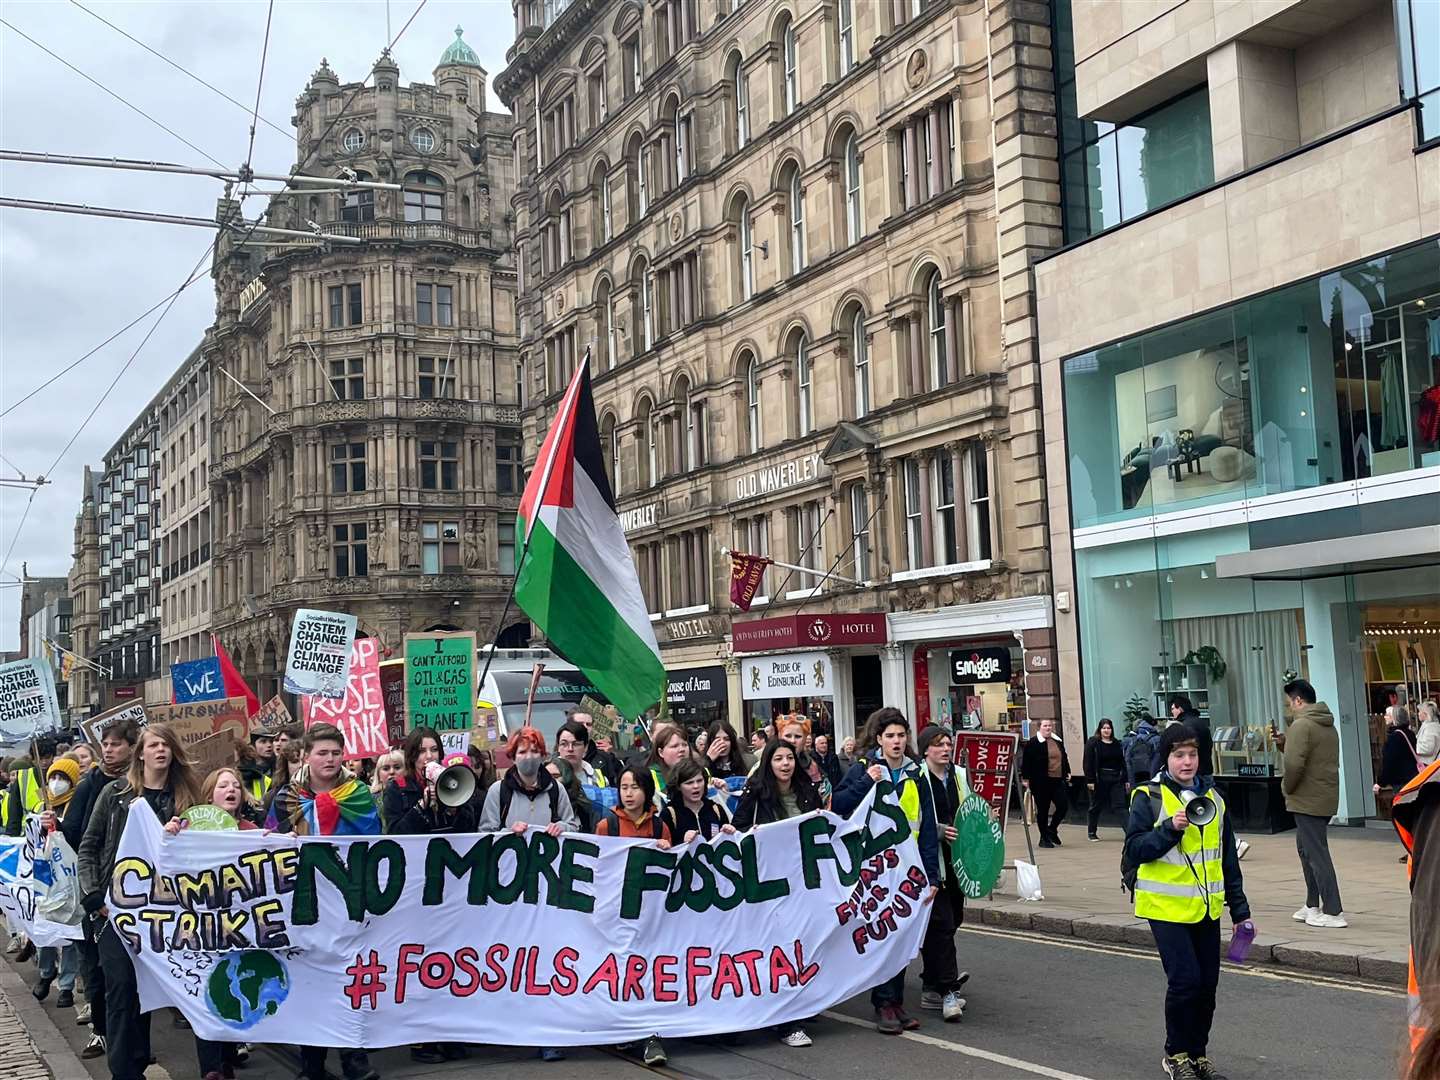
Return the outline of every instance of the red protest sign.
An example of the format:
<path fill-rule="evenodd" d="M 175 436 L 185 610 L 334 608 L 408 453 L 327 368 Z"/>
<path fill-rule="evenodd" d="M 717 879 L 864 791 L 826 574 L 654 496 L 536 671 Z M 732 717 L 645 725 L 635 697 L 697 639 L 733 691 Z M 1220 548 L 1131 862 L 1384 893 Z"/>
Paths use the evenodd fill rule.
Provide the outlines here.
<path fill-rule="evenodd" d="M 954 756 L 956 764 L 966 769 L 971 789 L 991 806 L 1003 830 L 1006 821 L 1019 738 L 1017 734 L 976 731 L 957 731 L 954 736 Z"/>
<path fill-rule="evenodd" d="M 301 698 L 304 722 L 307 729 L 319 723 L 330 723 L 339 728 L 345 737 L 344 758 L 351 759 L 380 756 L 390 748 L 379 669 L 379 642 L 373 638 L 358 638 L 352 645 L 350 671 L 345 694 L 342 698 L 328 698 L 306 695 Z"/>

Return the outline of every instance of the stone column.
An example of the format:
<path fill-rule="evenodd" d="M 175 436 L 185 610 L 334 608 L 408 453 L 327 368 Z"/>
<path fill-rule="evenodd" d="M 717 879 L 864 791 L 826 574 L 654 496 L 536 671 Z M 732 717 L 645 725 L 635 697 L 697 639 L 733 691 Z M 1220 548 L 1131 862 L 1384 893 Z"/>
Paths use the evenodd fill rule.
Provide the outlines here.
<path fill-rule="evenodd" d="M 921 536 L 921 555 L 922 565 L 926 567 L 934 565 L 933 487 L 931 477 L 931 463 L 929 453 L 920 453 L 918 457 Z"/>
<path fill-rule="evenodd" d="M 926 389 L 925 360 L 923 346 L 924 336 L 923 315 L 917 314 L 912 316 L 907 320 L 908 328 L 908 348 L 910 385 L 909 391 L 912 396 L 922 394 Z"/>
<path fill-rule="evenodd" d="M 906 541 L 906 528 L 904 506 L 904 459 L 895 459 L 888 462 L 890 496 L 887 502 L 888 510 L 885 516 L 890 541 L 889 568 L 891 574 L 901 570 L 915 569 L 909 565 Z"/>
<path fill-rule="evenodd" d="M 888 705 L 899 708 L 908 715 L 910 711 L 909 707 L 907 649 L 904 645 L 896 643 L 880 646 L 880 650 L 883 701 Z M 837 726 L 837 739 L 844 739 L 839 731 Z"/>
<path fill-rule="evenodd" d="M 947 381 L 955 381 L 965 372 L 966 367 L 961 350 L 959 328 L 961 303 L 958 298 L 944 300 L 946 311 L 946 326 L 945 330 L 947 358 Z"/>

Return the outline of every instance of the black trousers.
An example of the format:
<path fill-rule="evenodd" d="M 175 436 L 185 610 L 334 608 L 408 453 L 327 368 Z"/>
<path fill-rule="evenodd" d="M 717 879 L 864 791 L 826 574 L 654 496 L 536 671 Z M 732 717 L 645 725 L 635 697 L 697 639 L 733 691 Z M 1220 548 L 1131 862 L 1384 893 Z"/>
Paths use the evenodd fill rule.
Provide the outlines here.
<path fill-rule="evenodd" d="M 1036 824 L 1042 837 L 1050 837 L 1055 835 L 1060 825 L 1064 820 L 1069 808 L 1069 800 L 1066 780 L 1058 778 L 1047 777 L 1032 781 L 1030 786 L 1036 809 Z M 1050 814 L 1050 808 L 1053 804 L 1053 818 Z"/>
<path fill-rule="evenodd" d="M 871 992 L 871 998 L 872 1006 L 877 1010 L 886 1006 L 903 1006 L 904 988 L 904 983 L 907 967 L 903 965 L 896 974 L 873 988 Z"/>
<path fill-rule="evenodd" d="M 105 986 L 105 1029 L 107 1033 L 107 1060 L 112 1080 L 142 1080 L 151 1055 L 150 1028 L 150 1015 L 141 1012 L 132 958 L 113 928 L 107 923 L 101 931 L 97 943 Z"/>
<path fill-rule="evenodd" d="M 233 1076 L 233 1070 L 238 1061 L 238 1045 L 233 1042 L 218 1042 L 195 1037 L 197 1059 L 202 1077 L 211 1073 L 229 1074 Z"/>
<path fill-rule="evenodd" d="M 103 1037 L 106 1033 L 105 1003 L 106 999 L 104 978 L 95 931 L 96 921 L 87 916 L 82 922 L 83 936 L 79 943 L 80 970 L 85 984 L 86 999 L 91 1008 L 91 1024 L 93 1033 Z"/>
<path fill-rule="evenodd" d="M 922 964 L 921 979 L 922 989 L 943 994 L 959 989 L 959 967 L 955 943 L 956 928 L 963 923 L 965 895 L 947 882 L 939 890 L 932 904 L 929 921 L 921 949 Z"/>
<path fill-rule="evenodd" d="M 1205 1056 L 1216 1004 L 1216 996 L 1220 967 L 1220 922 L 1208 918 L 1198 923 L 1186 924 L 1151 919 L 1150 924 L 1167 978 L 1165 1005 L 1166 1037 L 1165 1051 L 1167 1055 L 1185 1053 L 1194 1057 Z"/>
<path fill-rule="evenodd" d="M 1320 907 L 1325 914 L 1340 915 L 1343 909 L 1337 877 L 1328 846 L 1328 818 L 1296 812 L 1293 816 L 1296 826 L 1296 844 L 1306 888 L 1306 906 Z"/>
<path fill-rule="evenodd" d="M 1097 780 L 1091 796 L 1088 814 L 1088 832 L 1092 834 L 1096 833 L 1102 809 L 1113 808 L 1117 791 L 1123 796 L 1124 790 L 1124 780 L 1115 781 Z"/>
<path fill-rule="evenodd" d="M 325 1080 L 326 1074 L 325 1064 L 328 1053 L 328 1047 L 299 1047 L 302 1065 L 301 1074 L 309 1080 Z M 364 1050 L 352 1049 L 342 1049 L 338 1051 L 343 1077 L 347 1080 L 355 1080 L 370 1071 L 368 1055 Z"/>

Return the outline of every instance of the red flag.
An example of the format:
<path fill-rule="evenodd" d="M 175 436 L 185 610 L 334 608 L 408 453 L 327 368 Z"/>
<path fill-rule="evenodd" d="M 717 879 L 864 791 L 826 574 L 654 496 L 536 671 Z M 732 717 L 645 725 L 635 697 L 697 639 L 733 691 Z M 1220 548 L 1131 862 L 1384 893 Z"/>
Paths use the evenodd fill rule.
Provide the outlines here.
<path fill-rule="evenodd" d="M 767 567 L 772 564 L 772 560 L 766 557 L 735 552 L 731 552 L 731 601 L 741 612 L 748 612 L 753 602 Z"/>
<path fill-rule="evenodd" d="M 260 711 L 260 703 L 258 697 L 248 686 L 234 665 L 217 636 L 211 633 L 212 643 L 215 655 L 219 660 L 226 697 L 245 697 L 247 704 L 247 717 L 252 717 Z"/>

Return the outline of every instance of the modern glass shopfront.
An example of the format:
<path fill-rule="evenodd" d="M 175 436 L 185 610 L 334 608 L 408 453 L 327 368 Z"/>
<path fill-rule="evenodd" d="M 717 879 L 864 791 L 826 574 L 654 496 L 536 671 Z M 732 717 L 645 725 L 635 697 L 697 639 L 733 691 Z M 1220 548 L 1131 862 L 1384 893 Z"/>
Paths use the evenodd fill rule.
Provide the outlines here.
<path fill-rule="evenodd" d="M 1370 792 L 1385 735 L 1384 708 L 1398 698 L 1424 700 L 1440 693 L 1440 555 L 1428 540 L 1440 532 L 1440 244 L 1431 241 L 1066 360 L 1064 385 L 1086 733 L 1107 716 L 1124 732 L 1129 714 L 1163 715 L 1169 694 L 1184 693 L 1208 716 L 1214 733 L 1217 775 L 1252 781 L 1261 802 L 1284 769 L 1274 736 L 1289 724 L 1280 688 L 1292 676 L 1307 677 L 1336 715 L 1342 750 L 1342 818 L 1356 821 L 1389 811 Z M 1424 542 L 1408 550 L 1398 539 L 1418 537 Z"/>

